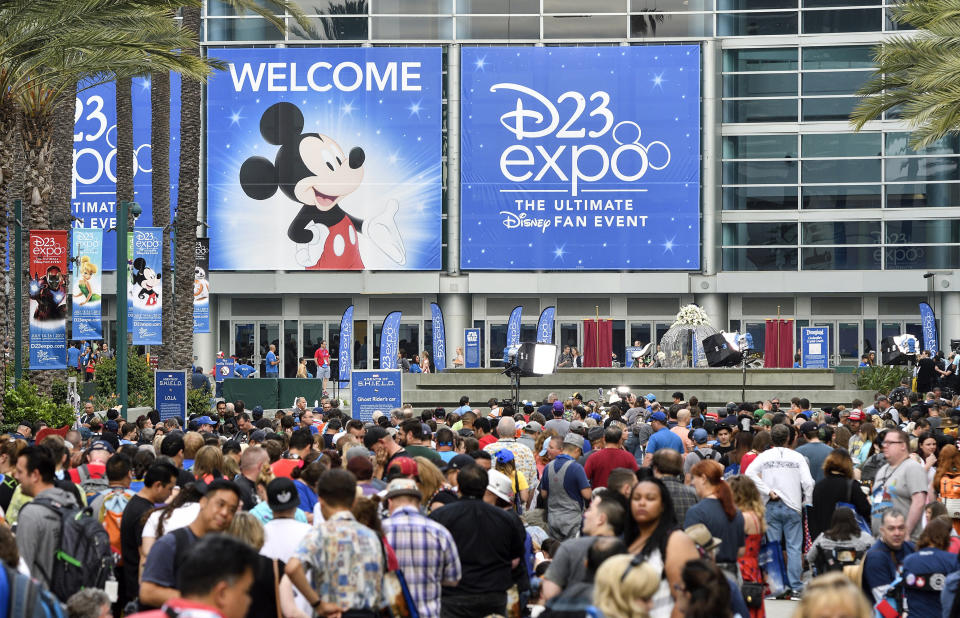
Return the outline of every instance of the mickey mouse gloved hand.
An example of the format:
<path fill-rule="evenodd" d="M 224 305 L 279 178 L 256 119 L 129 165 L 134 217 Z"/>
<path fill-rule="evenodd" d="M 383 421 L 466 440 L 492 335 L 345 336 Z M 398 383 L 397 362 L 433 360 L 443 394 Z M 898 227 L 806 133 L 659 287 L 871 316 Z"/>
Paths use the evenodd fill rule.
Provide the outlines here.
<path fill-rule="evenodd" d="M 378 247 L 389 257 L 398 264 L 404 265 L 406 261 L 404 245 L 397 226 L 396 218 L 399 208 L 398 200 L 390 199 L 382 212 L 365 222 L 363 231 L 370 239 Z"/>
<path fill-rule="evenodd" d="M 309 243 L 296 243 L 296 260 L 299 265 L 306 267 L 314 266 L 319 260 L 323 254 L 325 243 L 329 234 L 329 228 L 319 223 L 311 222 L 304 228 L 313 232 L 313 240 Z"/>

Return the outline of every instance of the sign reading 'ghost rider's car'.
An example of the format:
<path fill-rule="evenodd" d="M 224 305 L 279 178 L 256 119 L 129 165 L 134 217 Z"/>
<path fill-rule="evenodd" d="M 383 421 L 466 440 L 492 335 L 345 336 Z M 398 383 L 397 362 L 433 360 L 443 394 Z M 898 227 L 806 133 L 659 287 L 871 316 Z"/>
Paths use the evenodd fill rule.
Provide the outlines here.
<path fill-rule="evenodd" d="M 228 70 L 214 74 L 208 87 L 208 216 L 210 227 L 210 268 L 238 270 L 429 270 L 441 267 L 441 50 L 437 48 L 305 48 L 301 49 L 222 49 L 215 54 L 228 64 Z"/>

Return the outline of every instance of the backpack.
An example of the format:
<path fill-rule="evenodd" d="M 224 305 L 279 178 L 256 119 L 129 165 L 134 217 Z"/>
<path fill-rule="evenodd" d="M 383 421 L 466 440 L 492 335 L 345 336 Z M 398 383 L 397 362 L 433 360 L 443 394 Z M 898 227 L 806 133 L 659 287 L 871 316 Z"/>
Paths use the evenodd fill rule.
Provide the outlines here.
<path fill-rule="evenodd" d="M 121 522 L 123 513 L 132 495 L 126 488 L 111 488 L 102 497 L 102 503 L 97 513 L 97 519 L 103 525 L 109 536 L 111 549 L 115 555 L 118 565 L 122 565 L 121 550 Z"/>
<path fill-rule="evenodd" d="M 940 496 L 940 500 L 946 507 L 948 514 L 951 518 L 960 517 L 960 474 L 944 474 L 941 479 L 939 488 Z"/>
<path fill-rule="evenodd" d="M 105 476 L 100 478 L 92 478 L 87 464 L 83 464 L 77 469 L 80 481 L 79 485 L 83 490 L 86 495 L 88 505 L 97 495 L 109 490 L 109 483 Z"/>
<path fill-rule="evenodd" d="M 719 462 L 722 458 L 722 455 L 718 452 L 711 449 L 711 453 L 707 455 L 700 451 L 699 447 L 696 447 L 688 456 L 696 454 L 701 461 L 706 459 Z"/>
<path fill-rule="evenodd" d="M 84 588 L 104 588 L 109 574 L 115 565 L 110 545 L 110 538 L 106 530 L 94 516 L 90 507 L 81 509 L 66 506 L 51 498 L 41 497 L 34 499 L 31 503 L 48 509 L 56 514 L 60 519 L 59 537 L 54 558 L 53 572 L 44 575 L 56 597 L 65 602 L 75 593 Z"/>
<path fill-rule="evenodd" d="M 45 587 L 28 576 L 17 572 L 4 565 L 0 570 L 0 600 L 8 601 L 1 606 L 5 616 L 12 618 L 66 618 L 68 614 L 64 607 Z"/>

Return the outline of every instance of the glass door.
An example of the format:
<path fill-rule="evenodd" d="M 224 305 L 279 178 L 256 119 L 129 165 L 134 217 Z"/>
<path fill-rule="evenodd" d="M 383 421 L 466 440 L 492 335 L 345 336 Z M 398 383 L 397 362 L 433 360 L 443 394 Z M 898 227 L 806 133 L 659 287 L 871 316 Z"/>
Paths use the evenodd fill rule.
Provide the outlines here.
<path fill-rule="evenodd" d="M 259 322 L 257 331 L 258 335 L 257 347 L 259 354 L 258 362 L 259 374 L 262 378 L 266 376 L 266 356 L 269 350 L 270 345 L 275 346 L 275 353 L 280 361 L 279 372 L 283 376 L 284 356 L 284 352 L 280 337 L 280 324 L 277 320 L 276 322 Z"/>
<path fill-rule="evenodd" d="M 255 323 L 244 322 L 246 323 L 234 323 L 234 354 L 239 364 L 246 364 L 256 367 L 259 359 L 257 357 L 255 343 Z"/>

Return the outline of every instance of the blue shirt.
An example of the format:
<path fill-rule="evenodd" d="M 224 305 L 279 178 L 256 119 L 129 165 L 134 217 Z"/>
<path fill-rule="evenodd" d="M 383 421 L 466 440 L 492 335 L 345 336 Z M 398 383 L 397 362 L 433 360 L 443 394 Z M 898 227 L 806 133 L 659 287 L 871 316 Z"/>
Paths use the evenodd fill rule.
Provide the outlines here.
<path fill-rule="evenodd" d="M 277 361 L 276 355 L 272 351 L 267 353 L 266 357 L 265 374 L 279 374 L 279 364 L 275 365 L 271 364 Z"/>
<path fill-rule="evenodd" d="M 252 374 L 256 371 L 252 366 L 244 364 L 236 366 L 234 372 L 242 378 L 246 378 Z"/>
<path fill-rule="evenodd" d="M 565 454 L 560 454 L 549 465 L 556 473 L 568 460 L 573 462 L 567 469 L 564 477 L 563 486 L 569 496 L 577 501 L 581 508 L 585 505 L 581 490 L 591 487 L 583 467 L 569 455 Z M 549 492 L 549 476 L 545 468 L 540 483 L 540 489 Z"/>
<path fill-rule="evenodd" d="M 904 593 L 911 616 L 939 616 L 942 612 L 940 596 L 940 591 L 919 588 L 912 585 L 922 579 L 929 579 L 930 574 L 938 573 L 948 575 L 958 570 L 960 566 L 957 556 L 941 549 L 926 547 L 906 557 L 903 562 Z"/>
<path fill-rule="evenodd" d="M 75 347 L 70 347 L 67 351 L 68 360 L 67 363 L 69 367 L 75 368 L 78 366 L 80 353 L 79 349 Z"/>
<path fill-rule="evenodd" d="M 902 547 L 894 553 L 884 542 L 878 540 L 868 551 L 864 558 L 862 584 L 863 590 L 873 606 L 878 600 L 873 591 L 883 589 L 894 581 L 897 575 L 898 563 L 903 563 L 904 559 L 915 551 L 914 545 L 908 541 L 904 542 Z M 897 562 L 893 561 L 895 556 Z"/>
<path fill-rule="evenodd" d="M 300 509 L 311 514 L 314 507 L 318 500 L 316 493 L 305 483 L 297 478 L 294 483 L 298 491 L 300 499 Z"/>
<path fill-rule="evenodd" d="M 675 434 L 665 427 L 664 427 L 651 435 L 648 441 L 646 452 L 651 454 L 663 448 L 670 448 L 677 451 L 682 455 L 686 452 L 683 442 L 680 437 Z"/>

